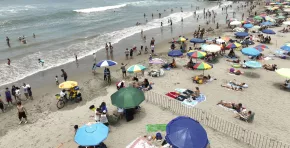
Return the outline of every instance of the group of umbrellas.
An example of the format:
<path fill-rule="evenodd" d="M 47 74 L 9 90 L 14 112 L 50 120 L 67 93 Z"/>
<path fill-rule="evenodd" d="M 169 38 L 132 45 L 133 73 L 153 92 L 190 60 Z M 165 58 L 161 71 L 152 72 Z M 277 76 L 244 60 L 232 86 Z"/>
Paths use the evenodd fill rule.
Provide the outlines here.
<path fill-rule="evenodd" d="M 130 66 L 127 70 L 127 72 L 132 73 L 136 73 L 144 71 L 146 68 L 145 66 L 138 64 Z M 110 60 L 103 60 L 99 62 L 96 64 L 96 67 L 108 67 L 117 65 L 117 62 Z"/>

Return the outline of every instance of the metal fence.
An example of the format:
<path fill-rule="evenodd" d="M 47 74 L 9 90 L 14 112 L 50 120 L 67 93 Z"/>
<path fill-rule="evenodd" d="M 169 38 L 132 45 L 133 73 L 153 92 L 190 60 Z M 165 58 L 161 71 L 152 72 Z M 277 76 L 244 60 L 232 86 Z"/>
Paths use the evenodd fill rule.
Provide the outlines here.
<path fill-rule="evenodd" d="M 253 147 L 260 148 L 290 148 L 290 145 L 274 139 L 246 129 L 238 125 L 225 120 L 215 115 L 209 113 L 197 108 L 190 108 L 183 105 L 180 101 L 173 99 L 161 94 L 159 94 L 153 91 L 149 91 L 145 93 L 146 98 L 145 96 L 147 102 L 154 104 L 164 109 L 170 110 L 171 111 L 177 114 L 182 115 L 188 116 L 198 121 L 202 124 L 207 126 L 215 130 L 223 133 L 234 138 L 235 139 L 248 144 L 249 145 Z"/>

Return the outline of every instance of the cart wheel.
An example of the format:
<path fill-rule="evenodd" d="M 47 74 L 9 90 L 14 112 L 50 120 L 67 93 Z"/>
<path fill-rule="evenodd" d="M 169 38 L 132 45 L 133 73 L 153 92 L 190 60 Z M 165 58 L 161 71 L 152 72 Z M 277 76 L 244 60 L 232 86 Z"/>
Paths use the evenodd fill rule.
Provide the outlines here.
<path fill-rule="evenodd" d="M 59 100 L 57 103 L 57 108 L 60 109 L 64 107 L 65 103 L 63 100 Z"/>

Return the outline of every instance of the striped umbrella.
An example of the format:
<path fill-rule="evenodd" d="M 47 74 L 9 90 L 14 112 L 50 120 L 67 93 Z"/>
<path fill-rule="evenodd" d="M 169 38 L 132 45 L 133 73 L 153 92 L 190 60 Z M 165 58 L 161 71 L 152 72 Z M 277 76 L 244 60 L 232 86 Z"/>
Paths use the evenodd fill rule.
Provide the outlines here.
<path fill-rule="evenodd" d="M 99 62 L 95 65 L 98 67 L 105 67 L 117 65 L 117 62 L 110 60 L 103 60 Z"/>
<path fill-rule="evenodd" d="M 136 73 L 144 71 L 146 68 L 145 66 L 138 64 L 130 66 L 127 70 L 127 72 L 132 73 Z"/>
<path fill-rule="evenodd" d="M 183 42 L 187 40 L 186 39 L 182 37 L 181 36 L 178 40 L 179 42 Z"/>
<path fill-rule="evenodd" d="M 201 51 L 193 51 L 191 55 L 192 58 L 197 58 L 195 59 L 199 58 L 202 58 L 206 56 L 206 53 Z"/>
<path fill-rule="evenodd" d="M 261 45 L 257 45 L 256 47 L 266 48 L 269 49 L 269 47 L 263 44 L 259 44 Z"/>
<path fill-rule="evenodd" d="M 229 44 L 225 47 L 229 49 L 233 48 L 237 48 L 241 47 L 241 44 L 237 43 L 231 43 Z"/>
<path fill-rule="evenodd" d="M 264 51 L 264 48 L 260 47 L 256 47 L 258 46 L 254 47 L 256 49 L 261 52 Z"/>
<path fill-rule="evenodd" d="M 202 63 L 198 63 L 193 66 L 193 68 L 199 70 L 203 70 L 203 76 L 204 74 L 204 70 L 207 70 L 213 68 L 213 66 L 205 62 L 200 62 Z"/>
<path fill-rule="evenodd" d="M 231 39 L 228 37 L 223 37 L 220 39 L 226 40 L 224 41 L 229 41 Z"/>

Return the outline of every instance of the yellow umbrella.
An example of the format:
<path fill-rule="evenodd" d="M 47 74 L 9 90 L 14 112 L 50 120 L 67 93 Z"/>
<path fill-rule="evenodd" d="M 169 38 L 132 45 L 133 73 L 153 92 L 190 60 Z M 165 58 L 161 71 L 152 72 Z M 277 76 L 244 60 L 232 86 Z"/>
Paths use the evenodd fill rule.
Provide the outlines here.
<path fill-rule="evenodd" d="M 288 78 L 290 78 L 290 68 L 281 68 L 275 71 L 277 72 L 277 73 L 282 76 Z"/>
<path fill-rule="evenodd" d="M 181 37 L 177 40 L 182 42 L 186 41 L 186 39 L 182 37 Z"/>
<path fill-rule="evenodd" d="M 78 85 L 79 84 L 75 81 L 67 81 L 65 82 L 64 82 L 60 84 L 59 83 L 59 88 L 62 89 L 69 89 L 74 87 Z"/>

